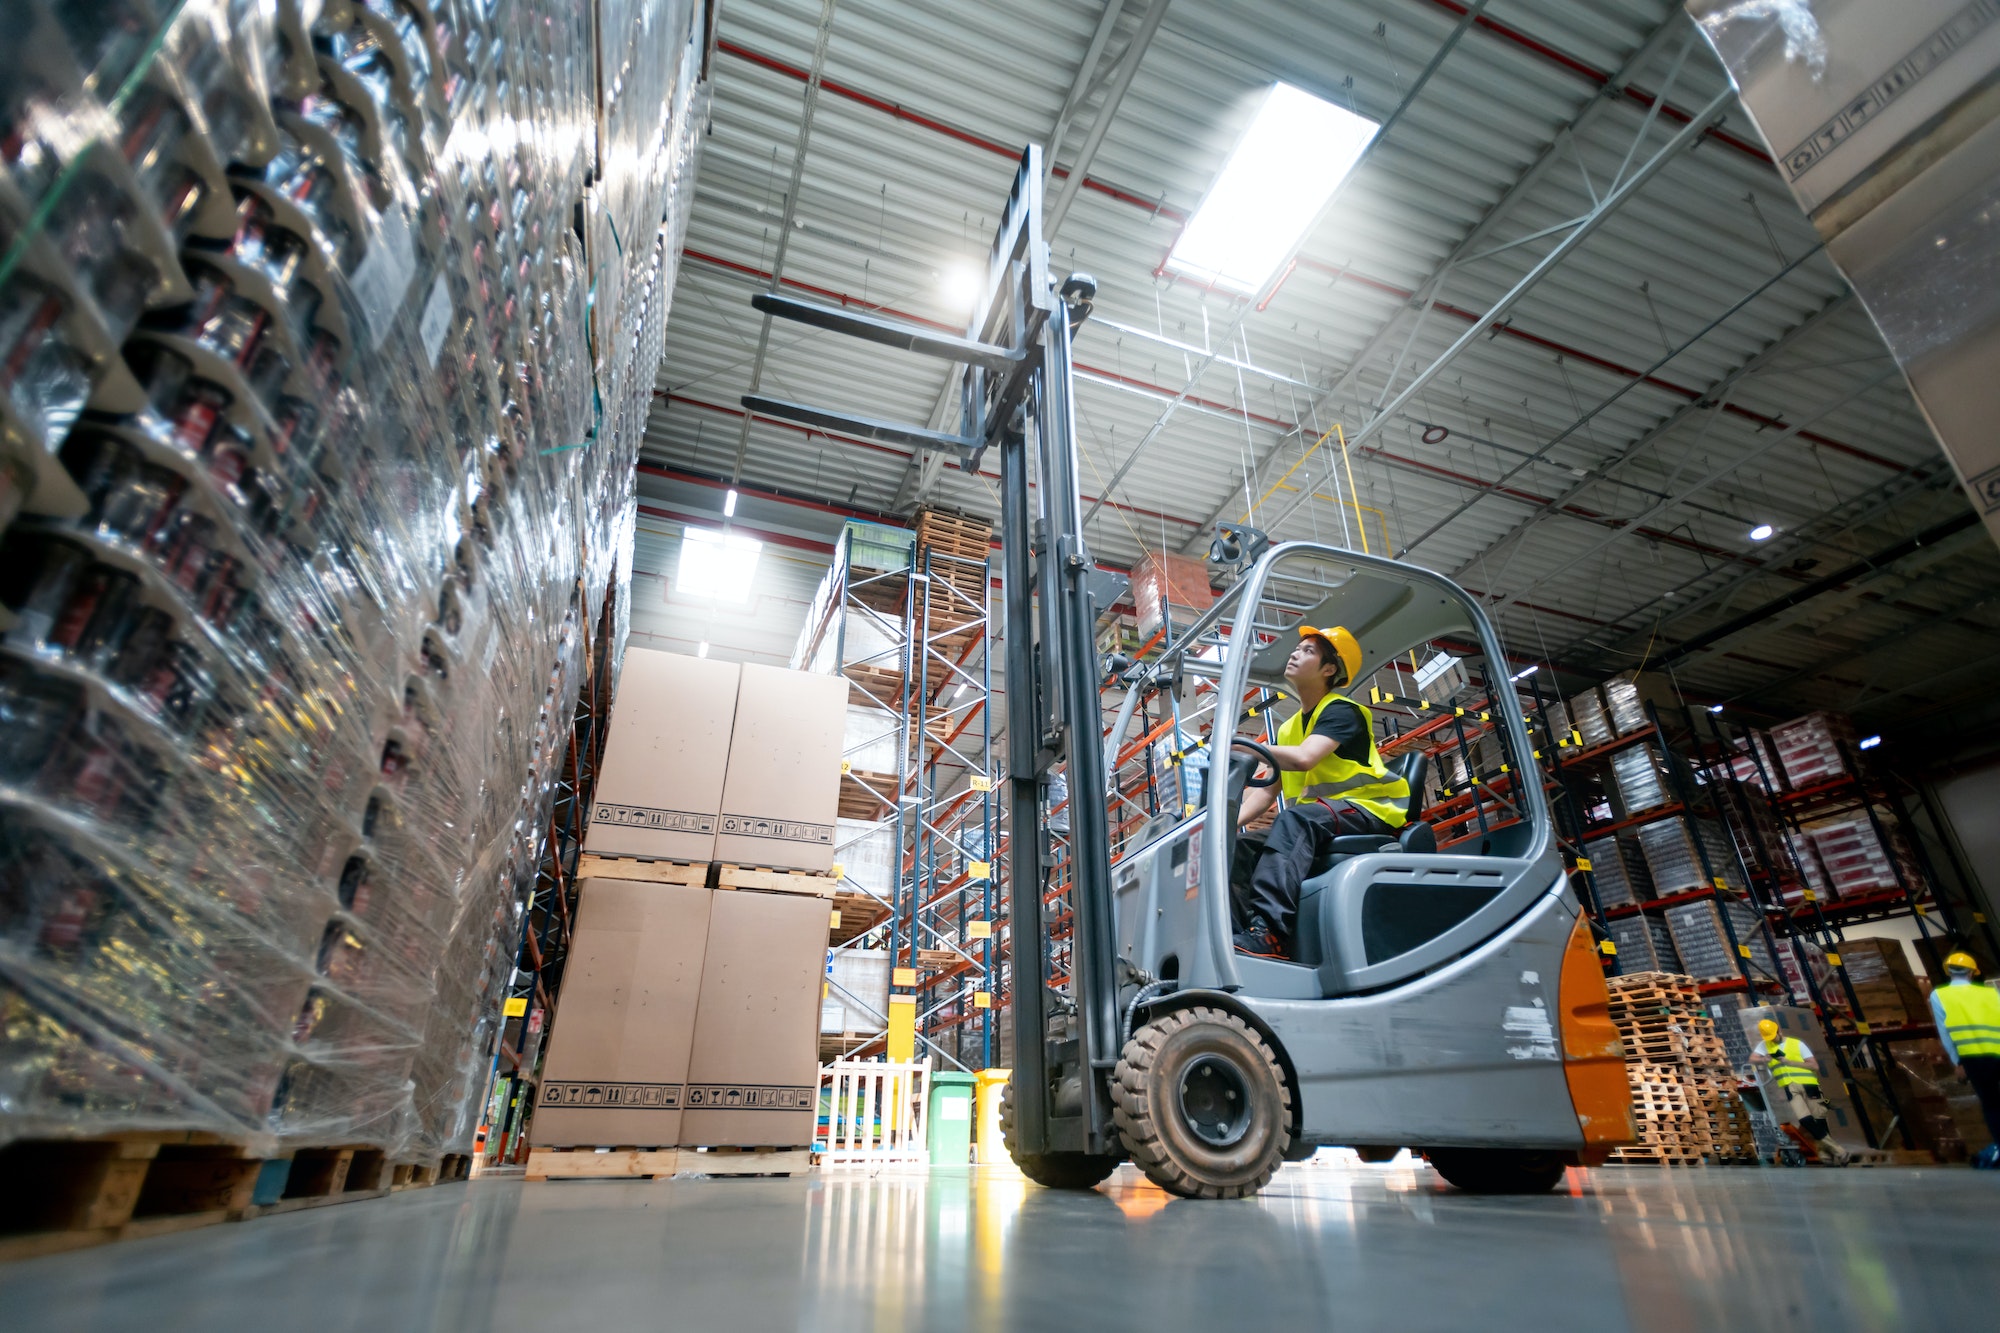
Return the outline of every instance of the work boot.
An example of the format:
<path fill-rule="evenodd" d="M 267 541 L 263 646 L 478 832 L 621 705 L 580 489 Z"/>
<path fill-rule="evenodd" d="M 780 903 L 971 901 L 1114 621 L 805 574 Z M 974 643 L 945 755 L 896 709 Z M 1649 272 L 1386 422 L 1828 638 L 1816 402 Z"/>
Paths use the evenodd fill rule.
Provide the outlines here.
<path fill-rule="evenodd" d="M 1237 951 L 1253 956 L 1281 960 L 1289 960 L 1289 955 L 1275 930 L 1266 918 L 1258 914 L 1252 914 L 1246 926 L 1234 935 L 1234 946 Z"/>
<path fill-rule="evenodd" d="M 1830 1166 L 1848 1166 L 1852 1160 L 1852 1153 L 1829 1137 L 1817 1140 L 1815 1147 L 1822 1164 Z"/>

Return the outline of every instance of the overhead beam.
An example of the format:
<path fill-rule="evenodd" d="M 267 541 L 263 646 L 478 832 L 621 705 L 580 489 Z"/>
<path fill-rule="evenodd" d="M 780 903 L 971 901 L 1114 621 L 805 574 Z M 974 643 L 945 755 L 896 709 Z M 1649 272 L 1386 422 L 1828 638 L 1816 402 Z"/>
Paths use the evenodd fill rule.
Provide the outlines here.
<path fill-rule="evenodd" d="M 816 31 L 813 56 L 806 85 L 792 168 L 779 227 L 779 235 L 771 269 L 771 290 L 775 292 L 781 282 L 790 243 L 802 178 L 820 91 L 836 0 L 824 0 Z M 772 323 L 769 313 L 762 318 L 749 381 L 749 390 L 753 395 L 759 390 L 769 348 Z M 747 455 L 750 419 L 747 415 L 741 420 L 731 472 L 732 485 L 740 483 Z"/>
<path fill-rule="evenodd" d="M 1160 28 L 1171 0 L 1153 0 L 1134 33 L 1118 65 L 1074 161 L 1070 163 L 1061 190 L 1047 208 L 1043 228 L 1044 237 L 1052 242 L 1083 182 L 1154 37 Z"/>

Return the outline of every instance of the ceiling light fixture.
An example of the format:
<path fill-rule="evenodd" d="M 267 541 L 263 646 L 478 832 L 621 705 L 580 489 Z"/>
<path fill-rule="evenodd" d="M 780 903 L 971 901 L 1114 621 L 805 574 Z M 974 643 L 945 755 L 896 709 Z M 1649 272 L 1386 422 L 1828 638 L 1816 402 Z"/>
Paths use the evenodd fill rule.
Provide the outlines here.
<path fill-rule="evenodd" d="M 1191 277 L 1245 292 L 1258 292 L 1301 240 L 1381 128 L 1379 124 L 1287 84 L 1275 84 L 1167 257 L 1167 267 Z"/>
<path fill-rule="evenodd" d="M 710 646 L 708 641 L 704 640 L 698 643 L 697 656 L 705 659 L 708 655 Z"/>
<path fill-rule="evenodd" d="M 1708 711 L 1712 714 L 1721 714 L 1724 710 L 1724 705 L 1718 703 L 1709 707 Z"/>
<path fill-rule="evenodd" d="M 1513 675 L 1510 679 L 1515 682 L 1519 681 L 1539 670 L 1539 664 L 1529 666 Z"/>
<path fill-rule="evenodd" d="M 689 527 L 683 533 L 676 575 L 676 587 L 682 595 L 692 598 L 708 598 L 727 603 L 742 603 L 748 601 L 763 542 L 739 534 Z"/>
<path fill-rule="evenodd" d="M 1752 528 L 1748 535 L 1751 541 L 1761 542 L 1770 539 L 1775 533 L 1775 528 L 1770 523 L 1763 523 Z"/>
<path fill-rule="evenodd" d="M 723 509 L 724 517 L 734 517 L 738 500 L 738 491 L 732 487 L 726 494 Z"/>
<path fill-rule="evenodd" d="M 1882 740 L 1881 735 L 1877 734 L 1861 739 L 1858 744 L 1860 749 L 1865 750 L 1875 748 L 1880 745 Z"/>
<path fill-rule="evenodd" d="M 942 289 L 948 303 L 956 308 L 969 308 L 980 294 L 981 276 L 971 264 L 964 262 L 957 262 L 948 266 L 941 274 Z"/>
<path fill-rule="evenodd" d="M 952 698 L 954 702 L 963 696 L 969 688 L 969 682 L 960 682 L 954 692 Z"/>

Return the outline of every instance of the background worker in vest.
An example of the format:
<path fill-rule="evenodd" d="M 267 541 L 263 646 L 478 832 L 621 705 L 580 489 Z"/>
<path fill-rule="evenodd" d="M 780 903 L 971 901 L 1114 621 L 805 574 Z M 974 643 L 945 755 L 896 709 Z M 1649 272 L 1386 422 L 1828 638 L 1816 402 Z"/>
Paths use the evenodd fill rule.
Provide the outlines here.
<path fill-rule="evenodd" d="M 1232 897 L 1241 926 L 1234 939 L 1239 951 L 1266 957 L 1289 957 L 1302 884 L 1324 860 L 1337 834 L 1381 834 L 1392 839 L 1407 820 L 1408 782 L 1389 774 L 1377 749 L 1369 710 L 1334 691 L 1351 683 L 1362 663 L 1362 647 L 1347 629 L 1299 626 L 1300 641 L 1288 659 L 1284 676 L 1302 705 L 1281 727 L 1272 753 L 1277 761 L 1287 805 L 1277 816 L 1247 877 L 1232 876 Z M 1239 830 L 1260 817 L 1274 803 L 1274 787 L 1252 788 L 1245 791 L 1238 822 Z M 1239 848 L 1255 847 L 1254 838 L 1239 837 Z"/>
<path fill-rule="evenodd" d="M 1750 1057 L 1753 1067 L 1768 1073 L 1768 1083 L 1782 1103 L 1788 1103 L 1800 1128 L 1813 1139 L 1820 1159 L 1832 1165 L 1844 1165 L 1851 1155 L 1830 1137 L 1829 1108 L 1821 1093 L 1817 1059 L 1800 1039 L 1780 1036 L 1777 1022 L 1767 1018 L 1757 1024 L 1761 1040 L 1753 1046 Z"/>
<path fill-rule="evenodd" d="M 1994 1141 L 1973 1158 L 1975 1169 L 2000 1169 L 2000 993 L 1976 980 L 1978 969 L 1973 957 L 1964 952 L 1954 952 L 1945 961 L 1948 983 L 1932 991 L 1931 1007 L 1938 1036 L 1947 1054 L 1976 1093 L 1988 1131 Z"/>

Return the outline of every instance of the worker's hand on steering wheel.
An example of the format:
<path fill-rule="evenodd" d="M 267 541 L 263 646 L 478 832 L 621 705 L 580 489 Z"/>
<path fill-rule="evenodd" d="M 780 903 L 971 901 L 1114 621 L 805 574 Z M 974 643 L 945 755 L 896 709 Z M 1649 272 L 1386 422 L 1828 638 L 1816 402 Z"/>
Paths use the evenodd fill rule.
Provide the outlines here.
<path fill-rule="evenodd" d="M 1269 767 L 1269 776 L 1260 780 L 1255 773 L 1246 782 L 1246 786 L 1254 788 L 1267 788 L 1279 781 L 1279 766 L 1272 752 L 1262 743 L 1243 736 L 1233 736 L 1230 743 L 1232 747 L 1240 747 L 1250 751 L 1263 761 L 1263 765 L 1257 772 L 1263 772 L 1263 767 Z"/>

